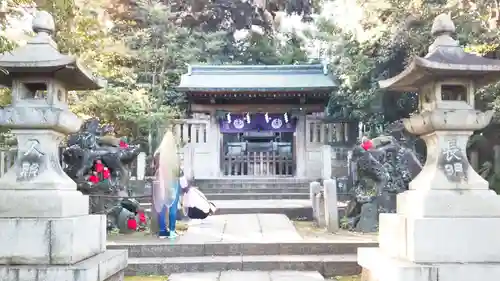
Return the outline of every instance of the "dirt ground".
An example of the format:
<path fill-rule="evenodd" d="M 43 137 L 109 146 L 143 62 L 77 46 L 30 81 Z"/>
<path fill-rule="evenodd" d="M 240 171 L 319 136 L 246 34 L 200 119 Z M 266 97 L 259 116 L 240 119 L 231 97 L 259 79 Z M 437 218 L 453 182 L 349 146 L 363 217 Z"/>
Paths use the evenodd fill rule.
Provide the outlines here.
<path fill-rule="evenodd" d="M 294 224 L 297 230 L 302 237 L 307 240 L 322 241 L 328 240 L 329 241 L 335 240 L 350 241 L 377 242 L 377 233 L 358 233 L 345 230 L 340 230 L 335 233 L 331 233 L 326 230 L 326 228 L 319 228 L 314 222 L 308 221 L 293 221 Z"/>

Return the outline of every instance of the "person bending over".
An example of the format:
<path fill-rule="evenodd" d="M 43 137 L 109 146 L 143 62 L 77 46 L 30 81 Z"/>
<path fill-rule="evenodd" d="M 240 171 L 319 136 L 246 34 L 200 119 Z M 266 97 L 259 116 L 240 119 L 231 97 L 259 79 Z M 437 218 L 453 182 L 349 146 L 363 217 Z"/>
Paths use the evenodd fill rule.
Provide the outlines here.
<path fill-rule="evenodd" d="M 211 215 L 215 213 L 217 209 L 215 205 L 207 199 L 203 193 L 195 187 L 190 184 L 191 181 L 181 179 L 181 185 L 183 188 L 184 193 L 183 200 L 183 205 L 184 209 L 187 209 L 187 216 L 192 219 L 204 219 Z M 182 184 L 183 181 L 186 184 Z"/>

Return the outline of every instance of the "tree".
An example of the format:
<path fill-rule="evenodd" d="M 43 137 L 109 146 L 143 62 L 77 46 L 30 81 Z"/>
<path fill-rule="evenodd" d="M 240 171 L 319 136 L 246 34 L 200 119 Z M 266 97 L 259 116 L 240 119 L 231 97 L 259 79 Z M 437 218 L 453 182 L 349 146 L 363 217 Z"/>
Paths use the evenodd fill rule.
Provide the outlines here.
<path fill-rule="evenodd" d="M 443 12 L 451 13 L 457 27 L 456 39 L 469 50 L 485 55 L 498 50 L 499 42 L 497 23 L 491 24 L 498 14 L 492 13 L 491 8 L 499 9 L 489 1 L 455 1 L 435 0 L 431 1 L 403 0 L 372 1 L 366 0 L 348 1 L 336 0 L 336 8 L 340 9 L 361 11 L 360 20 L 353 26 L 347 26 L 330 19 L 322 18 L 318 24 L 320 32 L 319 39 L 327 43 L 331 67 L 341 83 L 339 91 L 332 95 L 329 110 L 332 114 L 339 113 L 339 107 L 348 108 L 351 115 L 375 126 L 406 117 L 415 110 L 417 93 L 388 93 L 378 88 L 378 81 L 395 75 L 402 71 L 412 55 L 425 56 L 428 46 L 433 42 L 430 33 L 433 18 Z M 478 96 L 492 100 L 490 106 L 495 106 L 498 90 L 491 90 L 495 85 L 479 91 Z"/>
<path fill-rule="evenodd" d="M 161 125 L 164 120 L 181 117 L 185 108 L 184 96 L 175 90 L 181 75 L 187 71 L 187 64 L 194 63 L 227 64 L 276 64 L 301 62 L 307 60 L 302 41 L 292 33 L 281 33 L 261 23 L 262 29 L 256 29 L 255 14 L 249 13 L 248 4 L 242 3 L 231 4 L 220 1 L 214 4 L 200 1 L 207 8 L 200 12 L 231 10 L 233 23 L 232 27 L 224 29 L 223 18 L 218 18 L 219 23 L 207 28 L 208 21 L 190 25 L 179 19 L 180 15 L 179 2 L 142 1 L 132 2 L 123 0 L 89 1 L 36 0 L 38 7 L 52 13 L 56 21 L 56 30 L 55 39 L 61 52 L 75 55 L 96 74 L 105 78 L 108 83 L 107 88 L 97 91 L 70 92 L 69 100 L 72 110 L 82 117 L 98 116 L 103 122 L 114 124 L 118 133 L 136 137 L 145 136 L 151 128 Z M 299 12 L 306 16 L 308 2 L 296 2 L 289 12 Z M 245 16 L 252 18 L 252 25 L 237 26 Z M 236 31 L 248 32 L 245 37 L 236 39 L 234 35 Z M 3 44 L 5 50 L 11 48 L 15 42 L 6 41 L 9 45 Z M 9 103 L 9 94 L 2 95 L 6 99 L 5 104 Z M 276 7 L 283 7 L 284 3 L 275 3 Z M 251 4 L 252 10 L 256 6 Z"/>

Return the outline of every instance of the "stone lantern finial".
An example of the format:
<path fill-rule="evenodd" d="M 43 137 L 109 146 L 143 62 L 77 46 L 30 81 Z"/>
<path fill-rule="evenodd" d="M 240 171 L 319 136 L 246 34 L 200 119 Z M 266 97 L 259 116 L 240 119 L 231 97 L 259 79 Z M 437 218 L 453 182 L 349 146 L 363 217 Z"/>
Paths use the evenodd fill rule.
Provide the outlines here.
<path fill-rule="evenodd" d="M 53 35 L 55 31 L 55 25 L 54 20 L 51 14 L 45 11 L 39 11 L 38 13 L 37 11 L 35 18 L 33 19 L 32 26 L 33 31 L 38 34 L 39 33 L 46 33 L 50 35 Z"/>
<path fill-rule="evenodd" d="M 456 30 L 455 26 L 449 14 L 441 14 L 436 17 L 432 25 L 431 34 L 436 37 L 432 45 L 430 45 L 428 50 L 430 54 L 431 53 L 440 47 L 459 47 L 458 41 L 454 40 L 452 37 Z"/>
<path fill-rule="evenodd" d="M 454 24 L 449 14 L 440 14 L 440 15 L 436 17 L 434 21 L 432 26 L 431 33 L 433 36 L 448 35 L 455 33 L 456 29 Z"/>

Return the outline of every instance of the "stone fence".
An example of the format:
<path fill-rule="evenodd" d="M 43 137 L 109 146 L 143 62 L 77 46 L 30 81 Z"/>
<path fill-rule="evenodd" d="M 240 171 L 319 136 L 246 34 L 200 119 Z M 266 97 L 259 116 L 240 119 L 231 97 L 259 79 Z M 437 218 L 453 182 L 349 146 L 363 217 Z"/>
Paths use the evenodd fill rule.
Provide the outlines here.
<path fill-rule="evenodd" d="M 0 176 L 1 178 L 14 163 L 17 157 L 17 151 L 18 151 L 17 147 L 2 147 L 0 150 Z M 146 168 L 147 157 L 145 152 L 141 152 L 134 162 L 131 163 L 129 167 L 132 179 L 140 180 L 144 180 L 146 176 L 146 172 L 147 166 Z M 64 169 L 65 163 L 63 162 L 61 157 L 61 164 Z M 61 148 L 61 154 L 63 149 Z"/>
<path fill-rule="evenodd" d="M 313 214 L 313 220 L 317 223 L 319 227 L 326 227 L 329 232 L 335 232 L 339 230 L 339 206 L 337 196 L 337 186 L 336 179 L 327 179 L 322 181 L 323 185 L 319 182 L 315 181 L 310 183 L 310 199 L 312 204 Z"/>

